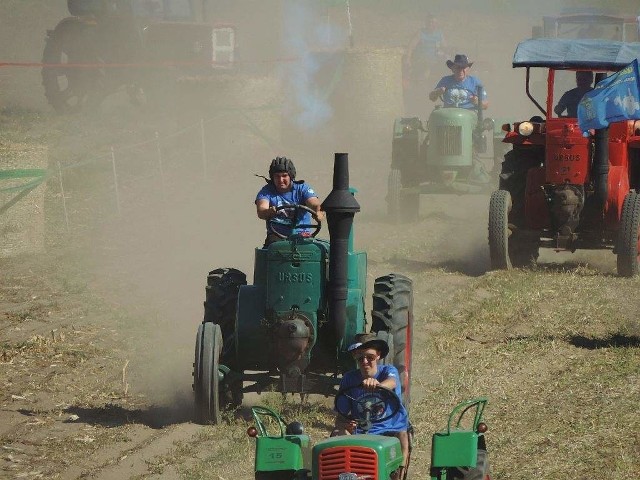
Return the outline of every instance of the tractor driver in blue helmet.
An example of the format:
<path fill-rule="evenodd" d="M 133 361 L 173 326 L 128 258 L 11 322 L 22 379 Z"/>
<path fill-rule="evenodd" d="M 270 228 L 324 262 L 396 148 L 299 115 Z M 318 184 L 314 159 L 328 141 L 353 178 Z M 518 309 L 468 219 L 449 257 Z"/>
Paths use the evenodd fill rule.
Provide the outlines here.
<path fill-rule="evenodd" d="M 339 385 L 340 390 L 358 386 L 363 387 L 348 394 L 356 399 L 374 390 L 379 386 L 392 390 L 401 400 L 402 396 L 400 376 L 396 366 L 378 363 L 389 353 L 389 345 L 383 340 L 378 338 L 373 334 L 362 334 L 356 337 L 357 342 L 349 346 L 348 350 L 357 364 L 358 368 L 345 373 Z M 394 472 L 392 479 L 403 479 L 409 456 L 409 438 L 408 433 L 409 425 L 408 414 L 403 404 L 399 411 L 394 415 L 381 422 L 373 423 L 371 429 L 366 433 L 390 436 L 395 436 L 399 439 L 403 455 L 403 462 L 398 471 Z M 335 422 L 335 427 L 331 434 L 332 436 L 358 433 L 356 422 L 345 418 L 338 413 Z M 346 405 L 339 410 L 345 412 L 350 410 L 350 406 Z M 350 402 L 347 396 L 343 396 L 338 401 Z"/>
<path fill-rule="evenodd" d="M 469 74 L 473 62 L 469 62 L 467 55 L 461 54 L 456 54 L 453 61 L 448 59 L 446 65 L 452 72 L 452 74 L 441 78 L 437 84 L 434 90 L 429 93 L 430 100 L 435 102 L 442 97 L 445 107 L 455 107 L 469 109 L 476 109 L 480 105 L 482 109 L 486 109 L 488 105 L 485 91 L 481 81 L 476 77 Z M 481 87 L 481 98 L 478 98 L 478 87 Z"/>
<path fill-rule="evenodd" d="M 318 222 L 324 218 L 324 212 L 321 211 L 321 203 L 313 188 L 302 180 L 296 181 L 296 169 L 291 159 L 284 157 L 276 157 L 271 161 L 267 183 L 258 193 L 255 200 L 258 218 L 262 219 L 267 221 L 267 236 L 265 240 L 265 247 L 274 242 L 294 233 L 307 237 L 310 233 L 310 229 L 302 229 L 292 232 L 290 226 L 292 220 L 291 216 L 295 214 L 293 209 L 278 209 L 278 207 L 289 205 L 305 205 L 315 212 L 313 216 Z M 309 225 L 311 221 L 312 212 L 300 209 L 295 223 Z M 281 237 L 269 229 L 269 222 L 272 228 L 282 235 Z M 277 227 L 280 222 L 283 227 Z"/>

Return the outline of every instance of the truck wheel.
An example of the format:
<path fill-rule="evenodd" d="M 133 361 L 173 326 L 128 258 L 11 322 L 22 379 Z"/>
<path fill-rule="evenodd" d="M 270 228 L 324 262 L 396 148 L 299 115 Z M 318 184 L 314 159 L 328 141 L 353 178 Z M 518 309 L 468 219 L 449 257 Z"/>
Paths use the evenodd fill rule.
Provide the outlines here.
<path fill-rule="evenodd" d="M 58 113 L 69 113 L 81 110 L 87 103 L 98 102 L 98 94 L 101 72 L 95 68 L 65 68 L 64 64 L 91 63 L 97 63 L 96 55 L 90 52 L 87 30 L 91 27 L 75 18 L 66 18 L 60 22 L 47 38 L 43 54 L 43 64 L 50 65 L 61 65 L 60 67 L 46 66 L 42 68 L 42 82 L 47 100 Z"/>
<path fill-rule="evenodd" d="M 638 260 L 638 256 L 640 253 L 640 196 L 635 192 L 629 192 L 625 197 L 623 205 L 618 233 L 617 258 L 617 271 L 620 276 L 627 277 L 637 276 L 640 271 Z"/>
<path fill-rule="evenodd" d="M 464 480 L 487 480 L 491 478 L 491 471 L 487 453 L 486 450 L 478 449 L 477 454 L 477 463 L 475 468 L 458 468 L 457 470 L 452 477 Z"/>
<path fill-rule="evenodd" d="M 489 244 L 491 269 L 495 270 L 500 269 L 511 269 L 512 267 L 509 255 L 509 238 L 510 232 L 508 224 L 508 216 L 511 209 L 511 197 L 508 191 L 504 190 L 499 190 L 492 193 L 490 200 L 489 213 L 489 222 L 488 226 L 489 234 Z"/>
<path fill-rule="evenodd" d="M 221 419 L 220 413 L 219 362 L 222 346 L 222 336 L 219 325 L 211 323 L 204 323 L 199 326 L 196 342 L 194 370 L 195 410 L 196 422 L 218 424 Z"/>
<path fill-rule="evenodd" d="M 398 369 L 402 386 L 402 398 L 405 408 L 409 409 L 410 397 L 412 358 L 413 308 L 413 291 L 412 280 L 405 276 L 398 274 L 392 273 L 375 279 L 374 285 L 372 319 L 372 332 L 387 331 L 393 338 L 393 365 Z"/>

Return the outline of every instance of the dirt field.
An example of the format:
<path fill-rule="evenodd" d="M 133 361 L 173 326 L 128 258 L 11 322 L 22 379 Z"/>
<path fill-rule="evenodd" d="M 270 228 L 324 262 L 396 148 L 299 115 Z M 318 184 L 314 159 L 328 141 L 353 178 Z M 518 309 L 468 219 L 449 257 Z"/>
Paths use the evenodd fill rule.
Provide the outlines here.
<path fill-rule="evenodd" d="M 57 116 L 44 102 L 38 71 L 0 70 L 0 147 L 25 156 L 46 150 L 51 175 L 42 194 L 45 250 L 38 254 L 3 255 L 0 266 L 0 478 L 103 479 L 253 479 L 253 442 L 245 433 L 250 423 L 248 404 L 267 402 L 304 421 L 314 441 L 325 437 L 331 427 L 330 401 L 315 398 L 305 409 L 274 396 L 251 397 L 241 410 L 229 413 L 221 426 L 200 426 L 192 423 L 192 366 L 195 335 L 202 316 L 206 273 L 214 267 L 233 266 L 252 276 L 254 248 L 262 242 L 264 225 L 255 218 L 254 197 L 270 160 L 276 153 L 293 157 L 299 173 L 323 195 L 329 192 L 334 152 L 347 150 L 362 212 L 356 216 L 356 245 L 369 253 L 369 290 L 377 276 L 396 271 L 414 279 L 415 323 L 412 419 L 417 434 L 410 479 L 428 478 L 431 433 L 443 427 L 448 413 L 457 402 L 477 396 L 489 396 L 487 439 L 494 479 L 582 479 L 604 476 L 624 480 L 637 479 L 640 468 L 640 359 L 639 280 L 615 277 L 615 256 L 609 252 L 562 254 L 542 252 L 538 269 L 489 273 L 487 238 L 488 196 L 423 196 L 420 220 L 401 227 L 387 221 L 384 214 L 392 119 L 388 137 L 339 143 L 307 136 L 293 145 L 273 145 L 217 121 L 201 124 L 202 112 L 152 111 L 132 106 L 118 93 L 90 114 Z M 443 26 L 452 34 L 461 21 L 482 41 L 450 43 L 462 44 L 486 79 L 494 116 L 530 113 L 520 85 L 522 75 L 509 69 L 510 55 L 521 31 L 530 31 L 531 18 L 513 10 L 499 18 L 502 36 L 496 37 L 491 13 L 440 10 Z M 4 58 L 38 61 L 45 33 L 65 14 L 64 2 L 25 0 L 2 32 Z M 409 10 L 392 17 L 369 16 L 355 8 L 354 19 L 370 27 L 361 37 L 373 48 L 402 45 L 419 23 Z M 0 216 L 0 233 L 6 231 L 5 217 Z"/>

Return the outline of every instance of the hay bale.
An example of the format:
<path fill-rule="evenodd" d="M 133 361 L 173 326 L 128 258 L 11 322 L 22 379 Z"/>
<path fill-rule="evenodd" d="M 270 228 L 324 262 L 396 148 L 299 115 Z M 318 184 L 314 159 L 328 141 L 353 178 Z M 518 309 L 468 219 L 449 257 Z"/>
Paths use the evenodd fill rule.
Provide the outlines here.
<path fill-rule="evenodd" d="M 398 48 L 389 49 L 350 49 L 345 52 L 342 78 L 332 100 L 338 120 L 350 130 L 352 138 L 366 138 L 370 140 L 383 136 L 386 141 L 391 142 L 391 133 L 394 119 L 402 114 L 403 108 L 402 85 L 402 50 Z"/>
<path fill-rule="evenodd" d="M 36 187 L 0 214 L 0 257 L 5 258 L 22 254 L 40 253 L 44 251 L 45 223 L 45 216 L 44 207 L 46 183 L 42 182 Z M 0 144 L 0 170 L 7 171 L 13 171 L 23 169 L 47 169 L 47 147 L 27 144 Z M 0 179 L 0 208 L 13 201 L 20 190 L 5 191 L 9 188 L 23 186 L 35 178 L 18 178 L 16 179 Z"/>

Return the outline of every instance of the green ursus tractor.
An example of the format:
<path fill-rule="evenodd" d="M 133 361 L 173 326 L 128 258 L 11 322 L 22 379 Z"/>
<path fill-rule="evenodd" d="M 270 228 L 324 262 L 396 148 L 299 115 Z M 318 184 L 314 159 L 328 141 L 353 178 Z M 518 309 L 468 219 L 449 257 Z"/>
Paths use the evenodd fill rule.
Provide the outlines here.
<path fill-rule="evenodd" d="M 496 159 L 486 157 L 489 139 L 494 137 L 494 120 L 483 117 L 483 109 L 472 109 L 436 106 L 426 122 L 417 117 L 396 119 L 394 124 L 391 168 L 388 178 L 387 209 L 390 218 L 409 221 L 416 219 L 419 214 L 419 199 L 421 194 L 473 194 L 490 192 L 496 180 L 490 173 L 494 166 L 502 161 L 501 137 L 493 146 L 492 154 Z M 459 105 L 466 101 L 471 92 L 459 89 L 450 89 L 443 94 L 452 99 L 452 105 Z M 477 96 L 482 99 L 482 92 L 473 92 Z"/>
<path fill-rule="evenodd" d="M 354 250 L 353 217 L 360 208 L 349 186 L 348 154 L 335 154 L 333 190 L 323 203 L 329 227 L 330 241 L 292 234 L 265 247 L 255 248 L 253 285 L 248 285 L 245 273 L 233 268 L 222 268 L 210 271 L 207 282 L 204 319 L 198 329 L 195 348 L 194 381 L 196 420 L 203 423 L 218 423 L 224 408 L 241 405 L 244 393 L 273 391 L 287 393 L 335 395 L 343 372 L 353 368 L 353 361 L 346 350 L 358 334 L 370 330 L 388 342 L 391 352 L 386 358 L 399 369 L 405 402 L 409 399 L 413 294 L 411 280 L 403 275 L 392 273 L 375 279 L 371 320 L 367 320 L 365 312 L 367 281 L 367 257 L 365 252 Z M 301 209 L 306 207 L 294 204 L 285 208 Z M 314 235 L 322 228 L 317 224 Z M 291 224 L 292 230 L 300 225 Z"/>

